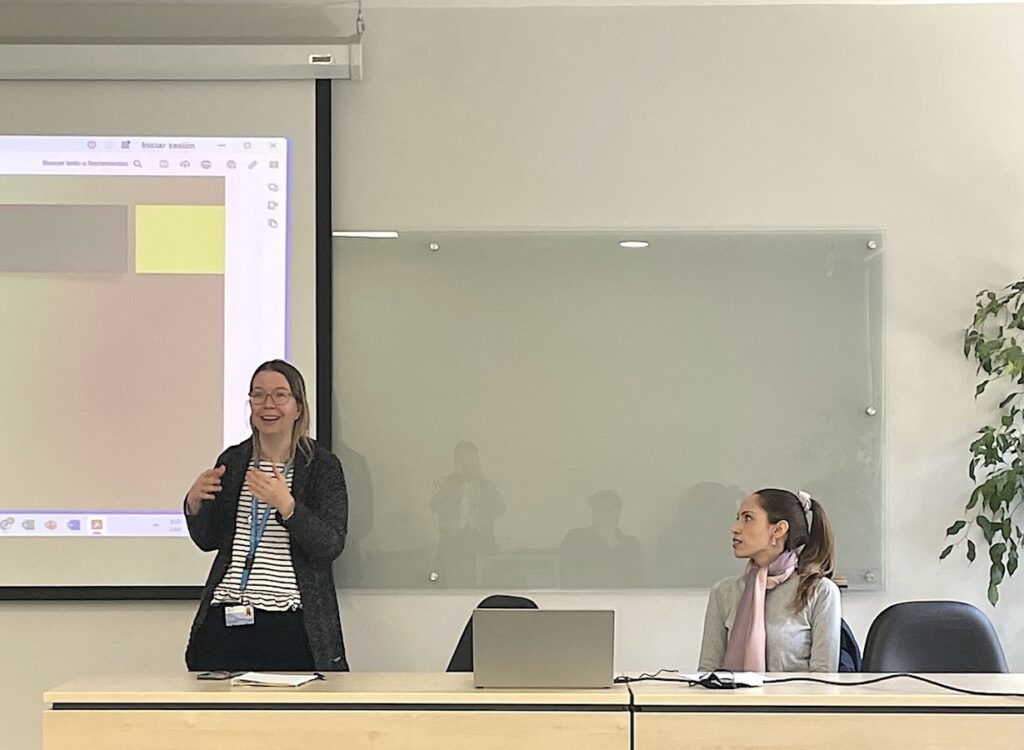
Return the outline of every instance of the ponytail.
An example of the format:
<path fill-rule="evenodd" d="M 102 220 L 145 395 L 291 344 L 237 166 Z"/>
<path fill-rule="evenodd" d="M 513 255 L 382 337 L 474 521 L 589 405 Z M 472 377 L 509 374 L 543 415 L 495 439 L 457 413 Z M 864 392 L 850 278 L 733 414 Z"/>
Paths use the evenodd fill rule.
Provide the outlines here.
<path fill-rule="evenodd" d="M 810 502 L 811 524 L 807 541 L 799 555 L 797 570 L 800 581 L 793 605 L 794 610 L 800 610 L 806 606 L 819 580 L 823 578 L 831 579 L 835 568 L 835 542 L 833 529 L 822 505 L 812 498 Z"/>
<path fill-rule="evenodd" d="M 774 524 L 786 519 L 789 526 L 784 548 L 798 553 L 796 572 L 799 578 L 799 583 L 792 607 L 794 611 L 799 611 L 807 605 L 819 580 L 832 577 L 835 569 L 835 542 L 833 529 L 824 508 L 818 501 L 803 493 L 799 496 L 787 490 L 767 488 L 757 492 L 760 504 L 767 514 L 769 523 Z M 810 505 L 805 512 L 802 499 Z"/>

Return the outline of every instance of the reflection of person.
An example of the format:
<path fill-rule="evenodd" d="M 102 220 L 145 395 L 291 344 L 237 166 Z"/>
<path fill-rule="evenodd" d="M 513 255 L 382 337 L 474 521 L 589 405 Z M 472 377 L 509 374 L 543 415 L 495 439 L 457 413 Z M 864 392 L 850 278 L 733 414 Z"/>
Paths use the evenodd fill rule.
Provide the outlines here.
<path fill-rule="evenodd" d="M 495 551 L 494 522 L 505 511 L 505 505 L 493 482 L 484 478 L 481 473 L 479 452 L 475 444 L 468 441 L 460 441 L 454 448 L 454 472 L 436 481 L 430 505 L 437 516 L 439 533 L 438 562 L 442 583 L 446 585 L 475 585 L 476 556 Z"/>
<path fill-rule="evenodd" d="M 214 468 L 201 473 L 186 495 L 185 510 L 189 533 L 200 550 L 217 551 L 190 635 L 185 661 L 190 670 L 348 670 L 330 562 L 344 549 L 347 521 L 347 494 L 340 460 L 308 437 L 309 415 L 302 375 L 291 365 L 278 359 L 261 364 L 250 383 L 252 438 L 221 453 Z"/>
<path fill-rule="evenodd" d="M 637 537 L 624 534 L 619 527 L 622 508 L 622 498 L 614 491 L 606 489 L 594 494 L 588 501 L 593 519 L 589 527 L 573 529 L 567 533 L 559 548 L 561 571 L 561 586 L 567 588 L 625 588 L 638 586 L 642 583 L 641 546 Z"/>
<path fill-rule="evenodd" d="M 693 485 L 684 492 L 670 520 L 659 537 L 656 555 L 655 576 L 658 585 L 670 587 L 697 587 L 706 588 L 735 569 L 735 559 L 728 548 L 720 543 L 720 533 L 727 520 L 733 517 L 738 506 L 748 493 L 737 486 L 704 481 Z"/>
<path fill-rule="evenodd" d="M 335 450 L 343 467 L 349 504 L 348 531 L 344 553 L 335 565 L 336 583 L 343 588 L 349 585 L 356 585 L 366 583 L 367 573 L 364 557 L 363 542 L 372 529 L 374 521 L 374 492 L 368 462 L 364 456 L 352 448 L 343 440 L 335 440 Z"/>
<path fill-rule="evenodd" d="M 834 539 L 831 525 L 821 505 L 807 494 L 778 489 L 763 489 L 747 498 L 740 507 L 732 531 L 734 556 L 749 561 L 745 574 L 720 581 L 711 591 L 706 613 L 699 670 L 727 669 L 736 671 L 773 672 L 835 672 L 838 668 L 840 627 L 839 589 L 830 579 L 834 566 Z"/>

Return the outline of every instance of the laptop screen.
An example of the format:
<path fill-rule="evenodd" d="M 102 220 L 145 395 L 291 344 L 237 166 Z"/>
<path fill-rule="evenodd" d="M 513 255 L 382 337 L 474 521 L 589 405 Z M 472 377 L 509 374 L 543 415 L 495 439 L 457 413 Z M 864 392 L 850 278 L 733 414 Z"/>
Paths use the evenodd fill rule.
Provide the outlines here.
<path fill-rule="evenodd" d="M 480 609 L 475 609 L 473 615 L 474 664 L 474 682 L 477 687 L 555 688 L 578 688 L 611 687 L 613 679 L 614 639 L 614 610 Z"/>

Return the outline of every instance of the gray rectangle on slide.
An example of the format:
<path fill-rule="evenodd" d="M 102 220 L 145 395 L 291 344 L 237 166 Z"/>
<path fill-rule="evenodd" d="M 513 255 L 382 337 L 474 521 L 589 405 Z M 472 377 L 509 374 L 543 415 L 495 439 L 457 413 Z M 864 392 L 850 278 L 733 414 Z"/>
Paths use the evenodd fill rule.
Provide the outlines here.
<path fill-rule="evenodd" d="M 128 269 L 129 244 L 127 215 L 128 207 L 124 205 L 62 205 L 8 204 L 0 206 L 0 273 L 125 273 Z"/>

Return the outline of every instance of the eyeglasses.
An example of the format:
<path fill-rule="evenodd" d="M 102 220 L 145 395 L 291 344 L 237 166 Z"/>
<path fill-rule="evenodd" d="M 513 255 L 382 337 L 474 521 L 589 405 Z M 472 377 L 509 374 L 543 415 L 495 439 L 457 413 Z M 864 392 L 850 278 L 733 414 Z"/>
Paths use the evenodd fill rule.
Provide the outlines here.
<path fill-rule="evenodd" d="M 281 389 L 269 392 L 255 390 L 249 394 L 250 405 L 257 406 L 264 404 L 269 397 L 275 406 L 284 406 L 293 396 L 292 392 L 284 389 Z"/>

